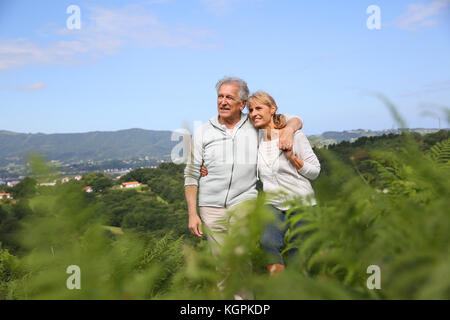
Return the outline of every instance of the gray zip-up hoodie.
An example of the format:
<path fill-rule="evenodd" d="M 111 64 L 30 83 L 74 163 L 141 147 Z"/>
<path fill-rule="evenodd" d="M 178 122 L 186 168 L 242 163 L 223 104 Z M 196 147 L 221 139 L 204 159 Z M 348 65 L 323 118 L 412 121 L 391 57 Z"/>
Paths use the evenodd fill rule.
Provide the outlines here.
<path fill-rule="evenodd" d="M 258 136 L 257 131 L 253 126 L 248 118 L 247 114 L 241 114 L 241 119 L 234 128 L 231 135 L 225 127 L 218 122 L 218 115 L 212 118 L 196 130 L 192 139 L 191 154 L 184 172 L 185 180 L 185 185 L 196 185 L 200 188 L 198 206 L 226 207 L 226 208 L 257 197 L 256 183 L 257 177 L 256 173 Z M 208 175 L 200 179 L 200 169 L 202 164 L 208 169 Z"/>

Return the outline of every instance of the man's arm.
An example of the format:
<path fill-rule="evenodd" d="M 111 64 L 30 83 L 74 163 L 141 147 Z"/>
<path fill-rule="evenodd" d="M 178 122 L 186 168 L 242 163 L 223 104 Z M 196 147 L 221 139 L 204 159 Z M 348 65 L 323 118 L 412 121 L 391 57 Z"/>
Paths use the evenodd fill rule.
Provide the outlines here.
<path fill-rule="evenodd" d="M 192 234 L 196 236 L 201 238 L 203 234 L 202 231 L 202 224 L 201 220 L 198 215 L 197 210 L 197 196 L 198 186 L 194 185 L 185 185 L 185 195 L 187 203 L 189 218 L 189 228 Z"/>
<path fill-rule="evenodd" d="M 293 143 L 293 139 L 295 131 L 302 129 L 303 125 L 303 121 L 299 118 L 294 116 L 290 116 L 286 115 L 287 121 L 286 127 L 280 130 L 279 137 L 279 146 L 280 150 L 291 150 L 292 148 Z"/>
<path fill-rule="evenodd" d="M 202 156 L 202 144 L 201 140 L 202 134 L 200 128 L 199 131 L 195 132 L 192 138 L 188 162 L 184 171 L 185 183 L 185 195 L 188 209 L 189 221 L 189 228 L 192 234 L 198 237 L 202 237 L 201 220 L 198 215 L 197 210 L 198 181 L 200 177 L 200 167 L 203 161 Z"/>

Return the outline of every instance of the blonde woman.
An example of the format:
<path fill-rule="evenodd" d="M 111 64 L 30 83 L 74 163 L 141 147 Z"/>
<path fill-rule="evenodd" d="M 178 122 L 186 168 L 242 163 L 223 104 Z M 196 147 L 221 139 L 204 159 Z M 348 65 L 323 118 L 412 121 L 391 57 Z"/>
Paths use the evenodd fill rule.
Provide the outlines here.
<path fill-rule="evenodd" d="M 279 133 L 286 125 L 286 120 L 284 116 L 277 113 L 278 108 L 275 101 L 268 93 L 260 91 L 255 93 L 249 98 L 247 106 L 249 111 L 249 116 L 254 126 L 259 130 L 259 141 L 257 165 L 259 178 L 263 185 L 263 190 L 269 195 L 267 203 L 274 213 L 276 221 L 268 224 L 261 236 L 261 248 L 267 253 L 266 268 L 271 274 L 283 271 L 285 267 L 285 262 L 281 254 L 283 246 L 283 240 L 287 230 L 286 221 L 286 213 L 291 207 L 284 203 L 298 197 L 302 199 L 304 204 L 314 206 L 316 203 L 313 190 L 310 181 L 316 179 L 320 172 L 320 164 L 305 134 L 300 130 L 295 132 L 292 151 L 281 151 L 278 147 L 278 139 Z M 291 238 L 292 242 L 297 241 L 298 233 Z M 289 252 L 289 256 L 295 255 L 295 249 Z M 302 222 L 292 227 L 297 228 Z"/>

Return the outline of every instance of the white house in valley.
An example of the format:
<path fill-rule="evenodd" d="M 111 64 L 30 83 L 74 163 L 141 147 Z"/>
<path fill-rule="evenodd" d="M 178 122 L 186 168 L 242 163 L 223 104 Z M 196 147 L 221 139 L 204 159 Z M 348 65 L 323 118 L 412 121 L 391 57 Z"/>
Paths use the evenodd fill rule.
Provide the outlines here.
<path fill-rule="evenodd" d="M 72 179 L 69 177 L 64 177 L 63 179 L 62 177 L 61 183 L 66 183 L 70 181 Z"/>
<path fill-rule="evenodd" d="M 17 181 L 13 181 L 7 182 L 7 186 L 9 187 L 13 187 L 20 183 L 20 181 L 16 180 Z"/>
<path fill-rule="evenodd" d="M 39 186 L 54 186 L 56 185 L 56 181 L 51 182 L 39 183 Z"/>
<path fill-rule="evenodd" d="M 12 199 L 12 197 L 10 193 L 0 193 L 0 199 Z"/>
<path fill-rule="evenodd" d="M 133 181 L 131 182 L 127 182 L 121 183 L 121 188 L 133 188 L 141 186 L 139 185 L 141 184 L 137 181 Z"/>

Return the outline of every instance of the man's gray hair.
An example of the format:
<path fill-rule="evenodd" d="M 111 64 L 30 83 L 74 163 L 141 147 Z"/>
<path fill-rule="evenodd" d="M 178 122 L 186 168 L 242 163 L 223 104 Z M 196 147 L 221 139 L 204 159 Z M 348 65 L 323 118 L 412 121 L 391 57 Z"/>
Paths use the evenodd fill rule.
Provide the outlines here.
<path fill-rule="evenodd" d="M 249 90 L 247 84 L 243 79 L 236 77 L 224 77 L 217 82 L 216 87 L 217 93 L 223 84 L 232 83 L 237 84 L 239 87 L 239 92 L 238 96 L 241 102 L 248 99 L 249 94 Z"/>

